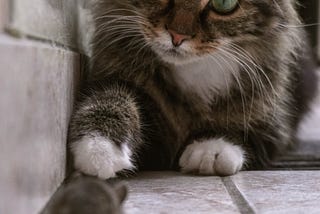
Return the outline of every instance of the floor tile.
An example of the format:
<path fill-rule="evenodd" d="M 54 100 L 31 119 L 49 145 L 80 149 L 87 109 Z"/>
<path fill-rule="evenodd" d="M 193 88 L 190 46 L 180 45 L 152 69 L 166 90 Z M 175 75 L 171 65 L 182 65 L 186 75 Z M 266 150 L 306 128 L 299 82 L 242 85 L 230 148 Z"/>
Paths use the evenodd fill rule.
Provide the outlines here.
<path fill-rule="evenodd" d="M 231 198 L 228 194 L 221 179 L 217 177 L 210 177 L 190 176 L 182 175 L 178 173 L 170 172 L 152 172 L 150 173 L 141 173 L 138 177 L 128 180 L 128 184 L 130 191 L 128 200 L 125 206 L 125 210 L 127 214 L 144 213 L 172 213 L 176 214 L 197 213 L 217 213 L 221 214 L 228 213 L 239 213 L 238 209 L 233 203 Z"/>
<path fill-rule="evenodd" d="M 231 178 L 231 179 L 242 195 L 257 213 L 271 213 L 282 214 L 309 213 L 307 214 L 316 213 L 320 213 L 320 171 L 263 171 L 265 172 L 257 171 L 252 172 L 243 172 Z"/>

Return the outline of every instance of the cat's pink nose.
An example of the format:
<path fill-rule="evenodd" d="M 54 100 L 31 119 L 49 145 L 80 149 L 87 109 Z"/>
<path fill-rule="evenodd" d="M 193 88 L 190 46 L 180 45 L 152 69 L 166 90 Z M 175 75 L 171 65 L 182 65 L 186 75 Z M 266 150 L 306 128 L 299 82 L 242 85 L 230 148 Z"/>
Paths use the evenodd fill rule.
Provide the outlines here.
<path fill-rule="evenodd" d="M 192 39 L 192 36 L 188 35 L 181 34 L 176 32 L 176 31 L 169 29 L 167 29 L 169 33 L 171 36 L 172 40 L 172 44 L 176 47 L 182 46 L 181 45 L 182 43 L 187 40 Z"/>

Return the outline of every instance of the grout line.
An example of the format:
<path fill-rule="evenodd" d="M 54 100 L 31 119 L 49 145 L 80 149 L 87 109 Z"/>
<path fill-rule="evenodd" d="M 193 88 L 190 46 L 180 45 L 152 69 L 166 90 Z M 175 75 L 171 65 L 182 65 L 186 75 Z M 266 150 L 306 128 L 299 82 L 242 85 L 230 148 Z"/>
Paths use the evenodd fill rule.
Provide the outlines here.
<path fill-rule="evenodd" d="M 51 40 L 30 35 L 26 34 L 23 33 L 17 30 L 10 28 L 10 26 L 4 29 L 4 33 L 15 38 L 24 38 L 30 40 L 28 41 L 41 42 L 39 43 L 50 45 L 55 47 L 60 48 L 67 51 L 72 51 L 72 52 L 85 55 L 82 50 L 75 48 L 69 45 L 67 45 Z"/>
<path fill-rule="evenodd" d="M 252 207 L 247 200 L 236 186 L 230 177 L 226 177 L 222 178 L 223 183 L 227 190 L 232 200 L 235 204 L 239 210 L 241 214 L 254 214 L 257 212 Z"/>

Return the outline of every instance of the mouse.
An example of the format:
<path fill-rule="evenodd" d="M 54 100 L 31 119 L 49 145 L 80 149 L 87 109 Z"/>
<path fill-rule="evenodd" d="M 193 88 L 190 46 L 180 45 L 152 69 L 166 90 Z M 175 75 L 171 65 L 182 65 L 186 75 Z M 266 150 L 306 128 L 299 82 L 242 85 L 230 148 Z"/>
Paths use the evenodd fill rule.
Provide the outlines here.
<path fill-rule="evenodd" d="M 64 183 L 57 191 L 44 209 L 41 214 L 123 214 L 122 205 L 126 198 L 128 193 L 127 187 L 124 182 L 112 180 L 102 180 L 98 178 L 89 176 L 81 175 L 76 175 Z"/>

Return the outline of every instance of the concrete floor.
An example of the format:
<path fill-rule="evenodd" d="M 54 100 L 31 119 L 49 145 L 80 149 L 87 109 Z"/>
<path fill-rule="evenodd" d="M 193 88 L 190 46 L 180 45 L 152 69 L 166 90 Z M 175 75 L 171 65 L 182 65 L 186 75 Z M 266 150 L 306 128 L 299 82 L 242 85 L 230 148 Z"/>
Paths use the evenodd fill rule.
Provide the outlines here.
<path fill-rule="evenodd" d="M 129 197 L 124 207 L 125 213 L 129 214 L 170 213 L 176 214 L 197 213 L 206 213 L 210 214 L 215 213 L 221 214 L 228 213 L 241 213 L 245 214 L 256 213 L 273 213 L 277 214 L 281 213 L 285 214 L 302 213 L 320 213 L 320 171 L 253 171 L 251 172 L 242 172 L 234 176 L 225 178 L 213 177 L 189 176 L 171 172 L 154 172 L 142 173 L 136 178 L 128 180 L 128 185 L 130 190 Z"/>
<path fill-rule="evenodd" d="M 318 97 L 315 101 L 310 115 L 306 118 L 301 127 L 299 134 L 301 143 L 295 151 L 290 152 L 275 163 L 275 170 L 263 171 L 253 171 L 241 172 L 235 176 L 222 178 L 218 177 L 206 177 L 185 175 L 174 172 L 148 172 L 142 173 L 135 178 L 127 180 L 130 191 L 129 196 L 124 206 L 125 213 L 130 214 L 138 214 L 151 213 L 160 214 L 213 213 L 240 213 L 244 214 L 257 213 L 280 213 L 287 214 L 320 213 L 320 170 L 320 128 L 320 92 Z"/>

